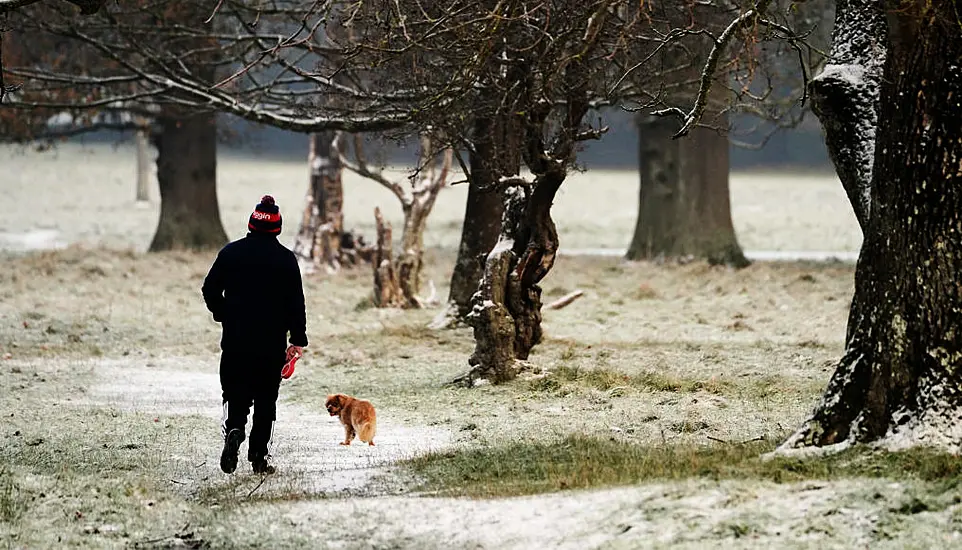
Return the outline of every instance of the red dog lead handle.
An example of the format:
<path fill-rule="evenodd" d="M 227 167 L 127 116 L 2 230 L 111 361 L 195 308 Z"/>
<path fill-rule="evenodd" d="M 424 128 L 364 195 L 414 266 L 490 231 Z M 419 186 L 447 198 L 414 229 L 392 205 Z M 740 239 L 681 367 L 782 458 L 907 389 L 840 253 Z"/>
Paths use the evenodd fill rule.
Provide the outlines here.
<path fill-rule="evenodd" d="M 299 354 L 295 354 L 286 362 L 281 371 L 281 377 L 284 379 L 289 379 L 293 375 L 295 368 L 296 362 L 299 360 L 300 356 Z"/>

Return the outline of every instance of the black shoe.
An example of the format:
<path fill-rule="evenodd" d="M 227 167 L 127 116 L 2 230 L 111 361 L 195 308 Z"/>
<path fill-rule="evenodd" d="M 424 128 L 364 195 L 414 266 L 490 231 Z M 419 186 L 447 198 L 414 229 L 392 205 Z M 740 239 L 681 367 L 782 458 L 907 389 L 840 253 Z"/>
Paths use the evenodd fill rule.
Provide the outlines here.
<path fill-rule="evenodd" d="M 233 429 L 226 435 L 225 442 L 220 461 L 220 466 L 223 472 L 229 474 L 233 473 L 236 469 L 238 460 L 239 448 L 244 439 L 244 434 L 242 430 L 237 429 Z"/>
<path fill-rule="evenodd" d="M 263 457 L 265 458 L 256 459 L 251 461 L 252 470 L 256 474 L 273 474 L 276 470 L 275 466 L 271 462 L 270 457 Z"/>

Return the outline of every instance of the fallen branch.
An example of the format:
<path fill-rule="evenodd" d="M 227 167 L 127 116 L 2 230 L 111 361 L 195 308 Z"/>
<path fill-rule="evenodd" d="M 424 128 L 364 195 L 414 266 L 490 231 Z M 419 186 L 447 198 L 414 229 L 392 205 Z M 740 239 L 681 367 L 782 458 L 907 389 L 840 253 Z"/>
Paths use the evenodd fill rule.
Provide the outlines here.
<path fill-rule="evenodd" d="M 584 290 L 576 290 L 545 306 L 546 309 L 558 310 L 563 308 L 570 304 L 580 297 L 584 295 Z"/>
<path fill-rule="evenodd" d="M 759 436 L 746 440 L 739 442 L 734 442 L 718 438 L 708 435 L 707 439 L 718 442 L 731 445 L 745 445 L 745 444 L 764 440 L 764 436 Z"/>

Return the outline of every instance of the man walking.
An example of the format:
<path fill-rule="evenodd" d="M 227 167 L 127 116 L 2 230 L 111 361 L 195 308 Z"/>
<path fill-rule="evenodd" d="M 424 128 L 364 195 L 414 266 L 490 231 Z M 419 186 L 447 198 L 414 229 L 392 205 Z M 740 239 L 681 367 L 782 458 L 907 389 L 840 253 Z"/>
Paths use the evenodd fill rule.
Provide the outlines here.
<path fill-rule="evenodd" d="M 275 471 L 270 454 L 281 373 L 285 361 L 307 346 L 305 304 L 300 271 L 295 255 L 276 240 L 283 224 L 279 209 L 271 195 L 264 195 L 250 217 L 247 236 L 225 246 L 218 254 L 203 284 L 202 292 L 207 307 L 222 327 L 220 375 L 224 413 L 222 431 L 225 441 L 221 457 L 221 469 L 228 474 L 236 470 L 240 445 L 244 441 L 247 416 L 253 404 L 253 416 L 248 447 L 248 458 L 255 473 L 269 474 Z"/>

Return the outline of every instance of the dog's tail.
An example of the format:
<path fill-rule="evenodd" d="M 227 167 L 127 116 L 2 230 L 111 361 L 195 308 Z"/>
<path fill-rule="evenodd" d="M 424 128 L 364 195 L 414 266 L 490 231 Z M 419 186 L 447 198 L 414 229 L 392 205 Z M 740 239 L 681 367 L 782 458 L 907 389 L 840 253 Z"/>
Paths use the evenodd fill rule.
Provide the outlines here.
<path fill-rule="evenodd" d="M 376 419 L 372 419 L 361 425 L 358 431 L 358 439 L 362 442 L 370 444 L 368 445 L 373 445 L 373 440 L 376 433 Z"/>

